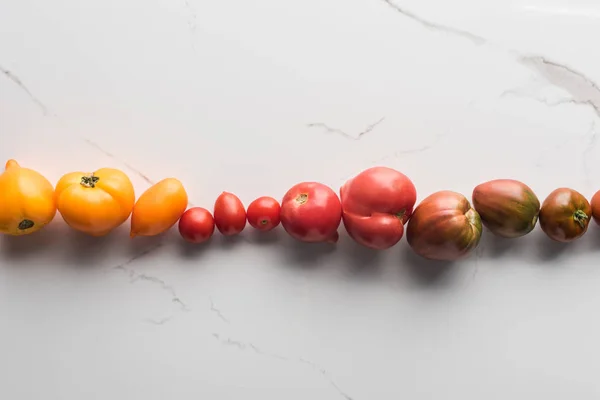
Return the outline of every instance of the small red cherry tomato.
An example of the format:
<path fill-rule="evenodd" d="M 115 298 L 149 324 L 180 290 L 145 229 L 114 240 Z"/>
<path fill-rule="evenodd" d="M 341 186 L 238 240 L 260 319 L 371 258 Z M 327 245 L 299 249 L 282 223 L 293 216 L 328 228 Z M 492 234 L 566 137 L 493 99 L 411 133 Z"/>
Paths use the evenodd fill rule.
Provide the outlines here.
<path fill-rule="evenodd" d="M 255 200 L 248 206 L 247 213 L 247 220 L 252 227 L 261 231 L 269 231 L 279 225 L 280 221 L 280 205 L 278 201 L 272 197 L 264 196 Z"/>
<path fill-rule="evenodd" d="M 217 199 L 214 206 L 214 218 L 217 229 L 225 236 L 231 236 L 241 233 L 245 227 L 246 223 L 246 212 L 242 202 L 236 195 L 228 192 L 223 192 Z"/>
<path fill-rule="evenodd" d="M 201 243 L 207 241 L 212 235 L 214 231 L 215 225 L 213 217 L 207 209 L 199 207 L 195 207 L 187 210 L 180 218 L 178 226 L 180 234 L 185 240 L 191 243 Z"/>

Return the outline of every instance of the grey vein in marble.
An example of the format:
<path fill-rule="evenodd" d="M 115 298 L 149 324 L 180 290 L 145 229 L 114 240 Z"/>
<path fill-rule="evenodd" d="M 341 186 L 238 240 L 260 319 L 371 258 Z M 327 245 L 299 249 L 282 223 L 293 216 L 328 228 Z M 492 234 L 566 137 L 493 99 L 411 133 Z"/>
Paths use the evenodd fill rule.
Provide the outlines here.
<path fill-rule="evenodd" d="M 212 297 L 209 298 L 210 302 L 210 308 L 211 312 L 215 313 L 223 322 L 230 323 L 230 322 L 224 315 L 221 311 L 221 310 L 217 308 L 212 298 Z"/>
<path fill-rule="evenodd" d="M 10 80 L 14 83 L 22 90 L 26 93 L 32 102 L 36 104 L 41 110 L 44 115 L 48 115 L 48 108 L 40 101 L 14 73 L 0 65 L 0 71 Z"/>
<path fill-rule="evenodd" d="M 156 183 L 150 179 L 147 175 L 143 173 L 139 170 L 133 167 L 125 161 L 118 159 L 111 153 L 106 150 L 97 143 L 87 138 L 82 139 L 89 145 L 93 147 L 109 157 L 120 163 L 133 172 L 151 186 Z"/>
<path fill-rule="evenodd" d="M 371 162 L 374 163 L 378 163 L 382 162 L 391 158 L 395 158 L 399 157 L 403 155 L 409 155 L 422 153 L 432 149 L 446 134 L 438 134 L 432 142 L 428 144 L 416 148 L 401 150 L 399 150 L 391 154 L 389 154 Z"/>
<path fill-rule="evenodd" d="M 144 319 L 146 320 L 145 321 L 151 324 L 156 325 L 163 325 L 172 320 L 174 317 L 175 316 L 171 315 L 170 316 L 157 319 L 151 318 Z"/>
<path fill-rule="evenodd" d="M 158 285 L 161 289 L 169 294 L 172 302 L 177 304 L 182 311 L 191 311 L 185 302 L 178 296 L 174 287 L 166 283 L 163 279 L 143 273 L 140 273 L 133 269 L 126 267 L 138 260 L 150 254 L 163 246 L 163 243 L 159 243 L 137 254 L 123 263 L 112 267 L 111 270 L 118 270 L 128 274 L 131 284 L 141 280 Z M 162 323 L 168 322 L 167 320 Z"/>
<path fill-rule="evenodd" d="M 354 140 L 359 140 L 365 135 L 371 132 L 376 127 L 386 119 L 383 117 L 373 123 L 369 124 L 363 131 L 359 132 L 356 136 L 339 129 L 331 127 L 324 123 L 311 123 L 307 124 L 307 128 L 320 128 L 324 129 L 327 133 L 331 133 L 338 134 L 349 139 Z"/>
<path fill-rule="evenodd" d="M 432 22 L 423 18 L 390 0 L 382 0 L 388 5 L 399 13 L 406 17 L 411 19 L 425 27 L 425 28 L 450 34 L 462 37 L 469 40 L 477 45 L 483 45 L 487 43 L 486 39 L 473 33 L 452 27 Z"/>
<path fill-rule="evenodd" d="M 599 117 L 600 115 L 600 88 L 598 84 L 584 74 L 566 65 L 538 56 L 519 56 L 519 62 L 535 71 L 551 84 L 568 92 L 571 97 L 570 99 L 561 100 L 558 104 L 572 103 L 573 104 L 590 106 Z"/>
<path fill-rule="evenodd" d="M 223 345 L 226 346 L 234 347 L 240 350 L 250 350 L 259 355 L 287 362 L 294 362 L 309 366 L 312 369 L 325 379 L 341 396 L 347 400 L 354 400 L 351 396 L 344 392 L 333 380 L 325 369 L 313 362 L 300 357 L 301 358 L 295 358 L 283 356 L 278 354 L 264 351 L 253 343 L 249 342 L 243 342 L 238 340 L 234 340 L 228 337 L 224 337 L 217 333 L 212 333 L 212 336 Z"/>

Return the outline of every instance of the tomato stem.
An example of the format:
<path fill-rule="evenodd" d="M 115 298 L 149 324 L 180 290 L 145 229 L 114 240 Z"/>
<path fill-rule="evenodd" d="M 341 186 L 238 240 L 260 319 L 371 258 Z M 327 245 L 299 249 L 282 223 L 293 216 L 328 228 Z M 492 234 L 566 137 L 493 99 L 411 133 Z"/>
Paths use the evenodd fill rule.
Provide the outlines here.
<path fill-rule="evenodd" d="M 81 180 L 80 184 L 85 187 L 92 188 L 94 188 L 96 183 L 101 179 L 92 173 L 90 174 L 82 177 Z"/>
<path fill-rule="evenodd" d="M 395 214 L 396 217 L 403 220 L 405 216 L 406 212 L 406 209 L 402 209 L 401 211 Z"/>
<path fill-rule="evenodd" d="M 308 194 L 304 193 L 300 193 L 296 198 L 296 201 L 301 205 L 305 204 L 307 202 L 308 198 Z"/>
<path fill-rule="evenodd" d="M 263 225 L 267 225 L 268 223 L 269 222 L 265 219 L 264 219 L 259 222 Z"/>
<path fill-rule="evenodd" d="M 18 228 L 20 230 L 26 230 L 32 228 L 35 224 L 34 222 L 28 219 L 24 219 L 19 223 Z"/>
<path fill-rule="evenodd" d="M 579 224 L 581 228 L 585 228 L 585 221 L 589 218 L 586 213 L 582 210 L 577 210 L 573 215 L 573 219 Z"/>

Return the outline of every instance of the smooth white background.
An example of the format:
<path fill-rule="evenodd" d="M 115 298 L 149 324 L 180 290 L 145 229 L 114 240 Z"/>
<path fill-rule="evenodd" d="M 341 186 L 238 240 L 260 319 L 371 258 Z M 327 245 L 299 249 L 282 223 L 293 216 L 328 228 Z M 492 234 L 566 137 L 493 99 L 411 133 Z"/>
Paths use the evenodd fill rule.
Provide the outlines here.
<path fill-rule="evenodd" d="M 600 103 L 600 61 L 596 39 L 600 36 L 600 8 L 595 1 L 522 0 L 502 1 L 381 0 L 229 1 L 188 0 L 0 0 L 0 159 L 15 158 L 56 182 L 66 171 L 116 167 L 129 173 L 138 193 L 169 175 L 183 180 L 193 204 L 210 208 L 221 190 L 237 193 L 246 204 L 261 194 L 279 198 L 296 182 L 315 179 L 337 189 L 345 180 L 371 165 L 388 165 L 412 177 L 420 199 L 439 189 L 457 190 L 469 197 L 475 184 L 505 176 L 525 181 L 543 199 L 554 187 L 569 186 L 590 197 L 600 186 L 600 150 L 596 144 Z M 600 266 L 600 228 L 593 224 L 584 238 L 566 246 L 554 244 L 539 230 L 517 241 L 496 240 L 487 232 L 473 256 L 443 271 L 411 254 L 405 240 L 389 251 L 375 252 L 358 247 L 343 233 L 338 246 L 301 245 L 282 234 L 256 235 L 248 228 L 238 240 L 226 241 L 217 234 L 207 247 L 183 247 L 175 228 L 163 237 L 129 240 L 127 224 L 103 239 L 92 239 L 67 230 L 59 217 L 44 231 L 28 238 L 2 238 L 0 252 L 0 398 L 15 400 L 146 399 L 380 400 L 395 399 L 597 399 L 600 395 Z"/>

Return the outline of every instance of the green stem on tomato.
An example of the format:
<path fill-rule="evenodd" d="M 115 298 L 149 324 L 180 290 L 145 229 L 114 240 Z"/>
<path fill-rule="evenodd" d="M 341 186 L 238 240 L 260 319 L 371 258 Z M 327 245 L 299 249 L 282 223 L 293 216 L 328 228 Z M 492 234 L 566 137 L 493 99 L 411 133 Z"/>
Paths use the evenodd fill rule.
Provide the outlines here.
<path fill-rule="evenodd" d="M 573 215 L 573 219 L 579 224 L 581 228 L 585 228 L 585 221 L 589 218 L 585 212 L 581 210 L 577 210 Z"/>
<path fill-rule="evenodd" d="M 94 188 L 96 183 L 100 180 L 100 178 L 93 175 L 95 174 L 92 173 L 90 174 L 82 177 L 80 183 L 82 186 L 90 188 Z"/>

